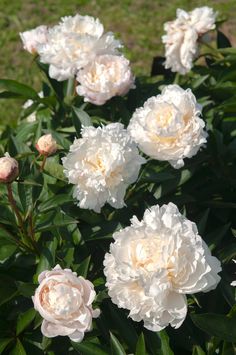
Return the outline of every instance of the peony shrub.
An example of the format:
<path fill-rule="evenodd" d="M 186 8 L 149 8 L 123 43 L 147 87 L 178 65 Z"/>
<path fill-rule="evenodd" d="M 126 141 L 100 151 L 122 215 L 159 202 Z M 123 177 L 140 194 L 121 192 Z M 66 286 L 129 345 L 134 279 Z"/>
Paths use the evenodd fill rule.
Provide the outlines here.
<path fill-rule="evenodd" d="M 189 11 L 177 10 L 177 18 L 164 25 L 165 58 L 154 58 L 151 77 L 134 77 L 131 64 L 124 56 L 121 44 L 112 32 L 107 32 L 99 19 L 78 14 L 63 18 L 53 27 L 42 25 L 20 34 L 22 46 L 33 58 L 44 79 L 39 93 L 27 85 L 8 79 L 0 79 L 0 98 L 22 100 L 22 111 L 16 127 L 11 127 L 8 121 L 0 134 L 0 323 L 1 329 L 0 354 L 135 354 L 162 355 L 181 354 L 234 354 L 236 341 L 235 322 L 235 186 L 235 130 L 235 77 L 236 51 L 219 28 L 216 11 L 206 6 Z M 210 30 L 211 35 L 205 52 L 204 47 Z"/>

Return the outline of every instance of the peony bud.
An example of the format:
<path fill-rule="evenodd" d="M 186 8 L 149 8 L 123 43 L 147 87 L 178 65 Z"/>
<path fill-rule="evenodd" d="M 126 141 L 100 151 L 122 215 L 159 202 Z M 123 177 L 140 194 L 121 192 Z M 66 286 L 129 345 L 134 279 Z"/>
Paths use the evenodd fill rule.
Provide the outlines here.
<path fill-rule="evenodd" d="M 19 174 L 19 169 L 18 162 L 13 158 L 11 158 L 7 153 L 6 156 L 0 158 L 0 182 L 5 183 L 10 183 L 16 179 L 16 178 Z"/>
<path fill-rule="evenodd" d="M 57 143 L 53 138 L 51 134 L 46 134 L 39 138 L 38 142 L 36 144 L 36 148 L 41 155 L 49 156 L 50 155 L 54 154 L 57 150 Z"/>

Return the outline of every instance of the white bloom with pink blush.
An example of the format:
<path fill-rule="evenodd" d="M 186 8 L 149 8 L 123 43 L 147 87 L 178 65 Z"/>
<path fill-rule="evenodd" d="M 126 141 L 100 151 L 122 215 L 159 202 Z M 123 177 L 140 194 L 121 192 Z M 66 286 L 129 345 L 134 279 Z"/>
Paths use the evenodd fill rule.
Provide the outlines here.
<path fill-rule="evenodd" d="M 143 221 L 138 221 L 137 217 L 132 218 L 131 225 L 113 234 L 115 242 L 110 245 L 110 252 L 105 255 L 104 270 L 109 295 L 114 303 L 120 308 L 129 309 L 129 317 L 136 321 L 144 320 L 144 327 L 153 331 L 159 331 L 170 325 L 175 328 L 181 327 L 187 313 L 187 301 L 186 294 L 193 294 L 199 292 L 206 292 L 215 289 L 221 278 L 218 274 L 221 270 L 220 261 L 212 255 L 209 249 L 198 233 L 196 225 L 180 214 L 176 205 L 170 203 L 160 207 L 156 205 L 145 211 Z"/>
<path fill-rule="evenodd" d="M 141 166 L 146 160 L 140 156 L 137 146 L 133 141 L 127 131 L 121 123 L 113 123 L 98 128 L 90 127 L 84 127 L 82 130 L 82 138 L 75 139 L 67 156 L 62 159 L 65 174 L 69 182 L 75 185 L 73 196 L 79 201 L 78 205 L 82 208 L 92 209 L 96 212 L 100 212 L 101 208 L 106 202 L 115 208 L 122 208 L 125 204 L 124 199 L 127 187 L 137 180 Z"/>
<path fill-rule="evenodd" d="M 24 49 L 32 54 L 34 54 L 38 53 L 38 46 L 47 43 L 48 34 L 48 30 L 47 26 L 43 25 L 39 26 L 34 29 L 20 33 L 20 36 L 23 43 L 23 47 Z"/>
<path fill-rule="evenodd" d="M 35 292 L 34 296 L 32 297 L 35 309 L 39 312 L 43 319 L 41 330 L 46 337 L 67 336 L 73 341 L 80 342 L 84 339 L 84 333 L 92 329 L 92 319 L 99 316 L 99 309 L 93 311 L 92 304 L 96 296 L 93 284 L 87 280 L 68 269 L 63 269 L 58 265 L 51 270 L 52 271 L 46 270 L 39 275 L 39 285 Z"/>
<path fill-rule="evenodd" d="M 134 140 L 142 151 L 153 159 L 167 161 L 175 168 L 181 168 L 184 164 L 184 158 L 189 158 L 195 155 L 206 142 L 207 133 L 204 129 L 205 125 L 204 121 L 200 117 L 201 111 L 201 107 L 197 102 L 195 97 L 190 89 L 185 90 L 177 85 L 168 85 L 163 90 L 160 95 L 154 96 L 148 99 L 141 108 L 136 109 L 129 123 L 128 130 Z"/>
<path fill-rule="evenodd" d="M 105 33 L 103 26 L 98 19 L 96 19 L 90 16 L 82 16 L 78 14 L 75 16 L 64 17 L 59 24 L 49 29 L 48 34 L 48 39 L 47 43 L 39 48 L 40 61 L 49 64 L 49 76 L 57 80 L 62 81 L 74 77 L 79 69 L 84 67 L 98 55 L 103 54 L 117 54 L 118 50 L 121 46 L 120 42 L 116 40 L 111 32 Z"/>
<path fill-rule="evenodd" d="M 212 8 L 206 6 L 197 8 L 190 12 L 187 12 L 181 9 L 177 9 L 176 14 L 176 20 L 167 22 L 164 25 L 164 29 L 166 33 L 161 39 L 165 46 L 165 68 L 174 72 L 178 72 L 183 75 L 190 71 L 193 65 L 193 61 L 198 55 L 198 39 L 203 35 L 215 28 L 216 14 Z"/>
<path fill-rule="evenodd" d="M 131 70 L 129 61 L 122 56 L 108 55 L 100 55 L 77 73 L 77 80 L 80 84 L 76 90 L 80 96 L 84 96 L 84 100 L 98 105 L 103 105 L 106 101 L 115 96 L 124 96 L 130 89 L 135 88 L 134 81 L 135 79 Z"/>

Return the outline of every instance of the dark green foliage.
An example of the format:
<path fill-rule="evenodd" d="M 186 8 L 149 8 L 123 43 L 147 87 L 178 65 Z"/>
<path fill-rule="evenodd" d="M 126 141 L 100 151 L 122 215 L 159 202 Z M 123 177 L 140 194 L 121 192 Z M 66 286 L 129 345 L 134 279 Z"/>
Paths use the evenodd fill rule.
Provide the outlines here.
<path fill-rule="evenodd" d="M 165 78 L 161 76 L 137 79 L 136 89 L 132 90 L 125 98 L 114 98 L 101 107 L 83 103 L 82 99 L 73 96 L 71 83 L 59 83 L 46 76 L 48 81 L 43 84 L 45 98 L 41 99 L 32 88 L 10 80 L 0 80 L 1 97 L 32 99 L 33 105 L 23 113 L 16 129 L 6 126 L 0 137 L 0 156 L 7 152 L 19 160 L 20 172 L 18 180 L 13 183 L 13 193 L 24 222 L 21 230 L 7 201 L 6 186 L 0 185 L 1 210 L 0 215 L 0 354 L 46 354 L 50 355 L 65 354 L 107 354 L 194 355 L 233 354 L 236 348 L 232 343 L 236 341 L 235 324 L 235 290 L 229 283 L 235 278 L 232 259 L 236 257 L 235 222 L 236 195 L 236 49 L 226 47 L 230 44 L 222 32 L 218 32 L 217 42 L 220 49 L 207 57 L 207 66 L 196 66 L 188 76 L 178 78 L 178 84 L 185 88 L 190 87 L 203 107 L 203 118 L 206 122 L 209 135 L 206 147 L 194 157 L 186 160 L 183 169 L 175 170 L 167 163 L 150 160 L 143 167 L 137 182 L 127 190 L 125 201 L 127 206 L 118 211 L 107 205 L 103 207 L 101 214 L 81 209 L 75 205 L 72 195 L 72 190 L 63 173 L 61 159 L 67 152 L 74 138 L 80 136 L 81 125 L 98 125 L 118 121 L 126 126 L 135 109 L 143 104 L 148 97 L 159 93 L 163 85 L 171 83 L 171 78 L 164 72 Z M 112 234 L 122 227 L 129 225 L 129 220 L 134 215 L 141 219 L 145 209 L 155 204 L 162 204 L 170 201 L 176 203 L 189 219 L 197 223 L 200 234 L 212 251 L 222 262 L 222 281 L 214 292 L 189 296 L 189 314 L 179 330 L 167 329 L 158 333 L 151 332 L 127 318 L 128 312 L 117 308 L 108 298 L 103 271 L 103 259 L 112 240 Z M 31 297 L 37 285 L 37 277 L 41 271 L 54 267 L 58 262 L 62 268 L 70 268 L 93 282 L 98 295 L 96 302 L 101 311 L 101 316 L 95 320 L 93 332 L 87 333 L 82 343 L 72 343 L 66 338 L 46 339 L 40 332 L 41 317 L 32 309 Z M 35 142 L 45 132 L 52 132 L 60 147 L 59 151 L 47 160 L 43 173 L 39 169 L 42 162 L 35 149 Z M 25 116 L 37 109 L 37 120 L 32 123 L 26 121 Z M 40 64 L 40 70 L 47 74 L 47 67 Z"/>

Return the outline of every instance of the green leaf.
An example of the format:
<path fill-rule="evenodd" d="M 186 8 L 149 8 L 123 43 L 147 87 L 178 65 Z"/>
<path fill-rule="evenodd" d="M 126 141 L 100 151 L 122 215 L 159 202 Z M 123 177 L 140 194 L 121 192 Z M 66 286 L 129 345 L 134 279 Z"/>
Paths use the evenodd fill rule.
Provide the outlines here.
<path fill-rule="evenodd" d="M 110 332 L 110 338 L 111 350 L 111 354 L 114 355 L 126 355 L 125 351 L 120 343 L 116 337 Z"/>
<path fill-rule="evenodd" d="M 15 346 L 12 350 L 9 355 L 27 355 L 23 346 L 20 340 L 18 338 Z"/>
<path fill-rule="evenodd" d="M 55 237 L 52 241 L 45 243 L 45 247 L 42 251 L 36 273 L 35 277 L 34 278 L 36 282 L 37 280 L 37 276 L 43 271 L 52 269 L 55 265 L 55 256 L 57 245 L 57 240 Z"/>
<path fill-rule="evenodd" d="M 0 241 L 0 261 L 3 261 L 13 255 L 17 249 L 17 245 L 13 244 L 10 240 L 2 239 Z"/>
<path fill-rule="evenodd" d="M 109 355 L 109 353 L 105 352 L 100 345 L 95 344 L 87 341 L 83 341 L 82 343 L 78 343 L 72 342 L 71 343 L 74 349 L 80 353 L 82 355 Z"/>
<path fill-rule="evenodd" d="M 197 224 L 198 230 L 198 232 L 201 236 L 204 235 L 205 231 L 208 218 L 210 210 L 211 209 L 206 209 L 208 210 L 205 210 L 201 216 L 201 217 Z"/>
<path fill-rule="evenodd" d="M 53 177 L 59 179 L 57 180 L 67 181 L 67 180 L 63 172 L 63 167 L 62 165 L 57 163 L 49 158 L 50 159 L 47 159 L 44 169 L 44 171 Z"/>
<path fill-rule="evenodd" d="M 0 275 L 0 305 L 1 305 L 12 299 L 18 292 L 15 283 L 13 279 L 5 275 Z"/>
<path fill-rule="evenodd" d="M 236 353 L 236 345 L 233 344 L 228 342 L 224 342 L 223 345 L 222 351 L 221 355 L 235 355 Z"/>
<path fill-rule="evenodd" d="M 0 341 L 0 354 L 2 354 L 2 353 L 7 346 L 13 339 L 14 338 L 1 338 Z"/>
<path fill-rule="evenodd" d="M 146 354 L 145 339 L 143 333 L 141 333 L 138 339 L 138 342 L 137 342 L 135 355 L 142 355 Z"/>
<path fill-rule="evenodd" d="M 68 202 L 73 203 L 74 200 L 73 200 L 72 196 L 71 196 L 67 194 L 57 194 L 57 195 L 52 197 L 39 205 L 39 211 L 41 212 L 45 212 L 55 208 Z"/>
<path fill-rule="evenodd" d="M 201 347 L 196 345 L 196 346 L 193 347 L 193 350 L 192 355 L 205 355 L 207 354 L 203 351 Z"/>
<path fill-rule="evenodd" d="M 217 48 L 230 48 L 231 46 L 231 44 L 229 40 L 224 34 L 224 33 L 218 30 L 217 31 Z"/>
<path fill-rule="evenodd" d="M 90 117 L 86 112 L 81 109 L 77 108 L 78 107 L 73 106 L 73 110 L 77 117 L 80 121 L 82 126 L 92 126 L 91 118 Z"/>
<path fill-rule="evenodd" d="M 0 92 L 4 92 L 5 91 L 10 92 L 10 93 L 19 95 L 20 98 L 33 99 L 37 99 L 39 98 L 37 92 L 32 88 L 26 85 L 13 80 L 4 79 L 0 79 Z"/>
<path fill-rule="evenodd" d="M 19 281 L 17 283 L 17 287 L 20 295 L 24 296 L 25 297 L 30 298 L 34 295 L 37 285 L 27 282 L 28 283 Z"/>
<path fill-rule="evenodd" d="M 36 311 L 32 308 L 30 309 L 24 313 L 19 315 L 17 322 L 16 331 L 16 335 L 18 335 L 33 321 L 34 317 L 35 319 Z"/>
<path fill-rule="evenodd" d="M 109 314 L 112 320 L 112 324 L 116 324 L 116 329 L 120 335 L 129 346 L 133 352 L 135 350 L 138 337 L 135 329 L 132 323 L 130 323 L 126 316 L 122 313 L 114 306 L 110 303 L 108 308 Z"/>
<path fill-rule="evenodd" d="M 215 336 L 223 340 L 231 342 L 235 342 L 236 340 L 236 329 L 235 324 L 236 320 L 234 316 L 234 318 L 230 318 L 224 315 L 208 313 L 204 314 L 192 314 L 191 317 L 196 326 L 198 327 L 205 332 L 213 336 Z"/>
<path fill-rule="evenodd" d="M 158 332 L 158 336 L 160 337 L 161 343 L 161 349 L 162 355 L 166 355 L 166 354 L 170 355 L 174 355 L 174 354 L 171 348 L 170 347 L 169 342 L 169 338 L 165 330 L 161 330 L 163 331 Z"/>
<path fill-rule="evenodd" d="M 79 276 L 83 276 L 85 279 L 87 276 L 88 271 L 91 258 L 91 255 L 87 257 L 79 266 L 76 271 Z"/>

